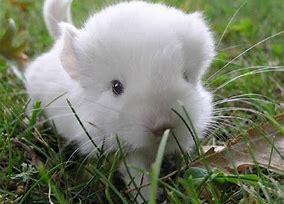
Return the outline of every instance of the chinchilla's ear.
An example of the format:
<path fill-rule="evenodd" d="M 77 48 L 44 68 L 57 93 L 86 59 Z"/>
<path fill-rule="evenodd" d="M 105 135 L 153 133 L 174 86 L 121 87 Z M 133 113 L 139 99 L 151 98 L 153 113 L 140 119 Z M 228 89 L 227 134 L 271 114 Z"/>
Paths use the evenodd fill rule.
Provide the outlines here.
<path fill-rule="evenodd" d="M 62 65 L 65 70 L 73 80 L 78 78 L 77 61 L 77 57 L 75 51 L 74 44 L 74 40 L 76 37 L 78 33 L 78 30 L 72 25 L 68 23 L 61 23 L 60 26 L 62 30 L 63 45 L 61 53 L 60 58 Z"/>
<path fill-rule="evenodd" d="M 202 12 L 196 12 L 187 15 L 186 25 L 185 25 L 182 36 L 186 63 L 185 72 L 185 77 L 190 81 L 194 83 L 200 81 L 202 77 L 207 70 L 215 55 L 215 46 L 214 39 L 209 27 L 205 21 Z"/>

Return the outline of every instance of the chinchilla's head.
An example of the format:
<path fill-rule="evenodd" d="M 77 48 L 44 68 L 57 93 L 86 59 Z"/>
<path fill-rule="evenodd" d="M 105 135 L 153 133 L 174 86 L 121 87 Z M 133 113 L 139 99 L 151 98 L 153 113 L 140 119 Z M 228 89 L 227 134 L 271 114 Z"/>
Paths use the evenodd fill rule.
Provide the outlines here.
<path fill-rule="evenodd" d="M 172 129 L 183 148 L 187 149 L 192 147 L 192 139 L 185 125 L 173 109 L 185 116 L 182 106 L 186 109 L 200 137 L 211 117 L 212 111 L 211 95 L 202 87 L 201 79 L 214 56 L 214 45 L 213 38 L 201 14 L 199 13 L 186 14 L 181 11 L 158 4 L 152 4 L 134 1 L 136 2 L 123 3 L 107 8 L 91 17 L 80 31 L 68 24 L 64 26 L 63 47 L 61 58 L 63 66 L 72 78 L 80 83 L 84 91 L 84 97 L 88 99 L 88 109 L 92 117 L 92 122 L 98 130 L 98 134 L 102 134 L 108 146 L 116 146 L 115 134 L 127 147 L 144 149 L 156 147 L 160 140 L 163 131 L 169 128 Z M 173 151 L 176 147 L 176 142 L 171 136 L 168 143 L 168 149 Z M 101 136 L 94 133 L 94 137 Z"/>

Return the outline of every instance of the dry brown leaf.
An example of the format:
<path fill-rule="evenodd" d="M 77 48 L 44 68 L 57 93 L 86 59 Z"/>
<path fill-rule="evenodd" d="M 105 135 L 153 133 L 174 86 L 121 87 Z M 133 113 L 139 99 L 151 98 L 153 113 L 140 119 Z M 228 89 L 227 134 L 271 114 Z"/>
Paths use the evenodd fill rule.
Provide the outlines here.
<path fill-rule="evenodd" d="M 202 146 L 203 152 L 205 152 L 207 156 L 208 155 L 214 153 L 220 152 L 224 150 L 226 148 L 225 146 L 217 145 L 206 145 Z"/>
<path fill-rule="evenodd" d="M 14 44 L 14 40 L 17 33 L 15 22 L 11 19 L 9 19 L 7 27 L 3 35 L 1 36 L 0 37 L 0 55 L 1 55 L 7 59 L 15 61 L 20 64 L 18 65 L 24 66 L 28 62 L 28 58 L 27 55 L 25 55 L 24 51 L 26 50 L 27 44 L 26 42 L 22 42 L 21 44 L 17 45 Z"/>
<path fill-rule="evenodd" d="M 199 167 L 203 167 L 206 163 L 213 168 L 217 168 L 229 173 L 235 172 L 235 170 L 240 172 L 244 172 L 247 168 L 256 166 L 255 162 L 257 162 L 259 166 L 266 168 L 272 171 L 277 173 L 284 174 L 284 136 L 280 129 L 271 123 L 267 123 L 257 128 L 254 128 L 247 131 L 248 134 L 246 135 L 239 136 L 238 139 L 229 144 L 226 148 L 219 152 L 210 153 L 205 155 L 204 159 L 193 162 L 191 166 Z M 283 126 L 284 124 L 284 115 L 276 117 L 276 121 Z"/>
<path fill-rule="evenodd" d="M 31 2 L 25 2 L 17 0 L 10 0 L 8 1 L 12 6 L 16 7 L 22 11 L 25 12 L 27 11 L 29 6 L 31 5 Z"/>

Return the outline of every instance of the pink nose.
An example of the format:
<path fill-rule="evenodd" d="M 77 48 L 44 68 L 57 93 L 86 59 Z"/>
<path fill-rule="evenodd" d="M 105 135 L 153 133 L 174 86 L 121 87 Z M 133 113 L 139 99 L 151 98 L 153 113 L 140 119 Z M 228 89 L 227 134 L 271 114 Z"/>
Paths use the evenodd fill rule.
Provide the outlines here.
<path fill-rule="evenodd" d="M 152 129 L 151 130 L 152 133 L 157 136 L 162 136 L 164 132 L 168 129 L 172 129 L 173 128 L 172 125 L 168 124 L 163 124 L 161 125 L 156 127 Z"/>

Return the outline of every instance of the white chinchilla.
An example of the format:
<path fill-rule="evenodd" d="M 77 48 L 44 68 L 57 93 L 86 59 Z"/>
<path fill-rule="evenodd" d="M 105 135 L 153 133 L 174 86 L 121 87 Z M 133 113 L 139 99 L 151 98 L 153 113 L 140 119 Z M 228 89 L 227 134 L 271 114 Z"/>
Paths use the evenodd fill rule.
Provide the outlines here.
<path fill-rule="evenodd" d="M 187 14 L 179 10 L 164 5 L 135 1 L 121 3 L 106 8 L 90 17 L 79 30 L 72 25 L 70 14 L 70 8 L 71 0 L 45 0 L 44 17 L 51 35 L 57 39 L 51 50 L 35 59 L 29 66 L 25 73 L 27 90 L 33 102 L 39 100 L 44 105 L 48 105 L 45 109 L 45 113 L 49 119 L 53 120 L 59 133 L 69 141 L 77 142 L 82 153 L 90 154 L 98 151 L 86 135 L 65 100 L 69 100 L 95 143 L 99 146 L 104 143 L 104 148 L 109 152 L 114 151 L 118 148 L 116 135 L 129 152 L 127 160 L 129 165 L 148 170 L 155 156 L 163 131 L 167 129 L 172 129 L 184 150 L 190 150 L 194 145 L 192 138 L 181 120 L 171 109 L 180 110 L 180 103 L 187 109 L 196 130 L 201 138 L 212 113 L 212 95 L 202 87 L 201 78 L 210 64 L 215 54 L 213 37 L 200 12 Z M 175 140 L 170 136 L 166 148 L 167 153 L 176 151 L 178 147 Z M 129 178 L 122 164 L 121 171 L 127 182 Z M 131 169 L 133 176 L 137 175 L 136 168 Z M 147 198 L 147 187 L 142 192 Z M 138 184 L 141 178 L 136 176 L 135 180 Z M 146 177 L 143 182 L 148 182 Z"/>

